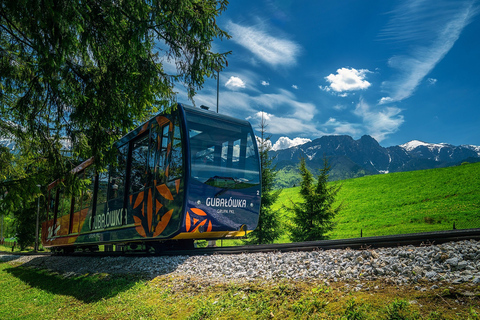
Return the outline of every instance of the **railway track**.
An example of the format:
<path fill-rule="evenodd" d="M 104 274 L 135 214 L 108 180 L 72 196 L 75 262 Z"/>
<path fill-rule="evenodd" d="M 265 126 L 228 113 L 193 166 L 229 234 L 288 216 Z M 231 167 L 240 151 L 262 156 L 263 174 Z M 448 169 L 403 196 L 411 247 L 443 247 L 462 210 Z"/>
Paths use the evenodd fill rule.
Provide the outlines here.
<path fill-rule="evenodd" d="M 457 230 L 399 235 L 368 237 L 332 240 L 312 241 L 295 243 L 273 244 L 255 245 L 228 247 L 198 248 L 191 250 L 183 250 L 167 251 L 160 254 L 163 255 L 178 255 L 182 254 L 189 255 L 218 254 L 233 254 L 263 252 L 278 252 L 301 251 L 323 250 L 334 249 L 366 249 L 384 247 L 391 247 L 412 245 L 415 246 L 425 246 L 455 241 L 469 240 L 471 239 L 480 240 L 480 229 Z"/>
<path fill-rule="evenodd" d="M 397 235 L 330 240 L 313 241 L 293 243 L 270 244 L 238 246 L 197 248 L 186 250 L 166 250 L 162 252 L 150 253 L 143 251 L 117 251 L 85 252 L 77 251 L 68 255 L 75 256 L 123 256 L 140 257 L 156 255 L 157 256 L 168 256 L 187 255 L 191 256 L 206 255 L 216 255 L 269 252 L 313 251 L 316 250 L 345 249 L 347 248 L 359 250 L 364 249 L 371 249 L 383 247 L 392 247 L 413 245 L 414 246 L 426 246 L 455 241 L 472 240 L 480 240 L 480 228 L 475 229 L 456 230 Z M 41 255 L 53 255 L 49 252 L 27 253 L 16 253 L 4 252 L 5 254 L 26 255 L 38 254 Z"/>
<path fill-rule="evenodd" d="M 480 228 L 475 229 L 456 230 L 397 235 L 344 239 L 313 241 L 293 243 L 271 244 L 238 246 L 198 248 L 186 250 L 167 250 L 153 254 L 142 251 L 132 251 L 124 252 L 120 251 L 102 252 L 76 252 L 69 255 L 78 256 L 124 256 L 139 257 L 156 255 L 157 256 L 168 256 L 187 255 L 191 256 L 206 255 L 216 255 L 269 252 L 313 251 L 318 250 L 341 249 L 371 249 L 383 247 L 392 247 L 413 245 L 414 246 L 426 246 L 454 241 L 471 240 L 480 240 Z"/>

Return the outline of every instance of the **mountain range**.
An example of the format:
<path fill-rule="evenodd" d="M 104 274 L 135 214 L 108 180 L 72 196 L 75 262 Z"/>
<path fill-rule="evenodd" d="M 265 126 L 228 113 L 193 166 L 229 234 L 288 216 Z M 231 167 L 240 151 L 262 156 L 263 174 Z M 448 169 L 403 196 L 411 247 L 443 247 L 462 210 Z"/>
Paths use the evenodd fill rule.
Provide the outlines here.
<path fill-rule="evenodd" d="M 312 173 L 317 174 L 319 169 L 323 167 L 323 160 L 326 156 L 331 166 L 330 180 L 341 180 L 369 175 L 418 170 L 452 166 L 467 162 L 480 162 L 480 146 L 466 145 L 456 146 L 444 143 L 435 144 L 414 140 L 398 146 L 382 147 L 375 139 L 368 135 L 364 135 L 358 141 L 347 135 L 337 135 L 335 136 L 324 136 L 304 144 L 281 150 L 269 152 L 278 171 L 276 186 L 278 188 L 292 187 L 300 182 L 300 177 L 298 173 L 298 165 L 301 158 L 305 158 L 307 167 Z"/>

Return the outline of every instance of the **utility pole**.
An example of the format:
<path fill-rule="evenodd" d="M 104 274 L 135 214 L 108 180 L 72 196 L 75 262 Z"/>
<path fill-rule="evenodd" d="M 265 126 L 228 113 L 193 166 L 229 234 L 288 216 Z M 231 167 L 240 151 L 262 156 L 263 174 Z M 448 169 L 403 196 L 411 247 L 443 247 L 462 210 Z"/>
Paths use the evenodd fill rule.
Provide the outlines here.
<path fill-rule="evenodd" d="M 217 113 L 219 113 L 219 69 L 217 69 Z"/>
<path fill-rule="evenodd" d="M 4 215 L 2 212 L 1 217 L 1 226 L 0 241 L 3 243 L 1 243 L 3 246 L 4 234 Z"/>
<path fill-rule="evenodd" d="M 35 241 L 35 245 L 34 252 L 37 252 L 39 248 L 38 237 L 39 239 L 39 217 L 40 203 L 39 205 L 40 196 L 38 196 L 37 201 L 37 208 L 36 225 Z M 39 188 L 42 186 L 38 185 L 36 186 Z"/>
<path fill-rule="evenodd" d="M 3 246 L 4 242 L 4 211 L 2 208 L 1 216 L 1 220 L 0 237 L 0 241 Z M 0 197 L 0 201 L 3 201 L 4 198 L 7 193 L 6 191 L 5 194 L 1 196 Z"/>
<path fill-rule="evenodd" d="M 217 71 L 217 113 L 219 113 L 219 75 L 220 67 L 216 68 L 218 69 L 214 69 Z M 225 67 L 228 67 L 228 61 L 226 61 Z"/>

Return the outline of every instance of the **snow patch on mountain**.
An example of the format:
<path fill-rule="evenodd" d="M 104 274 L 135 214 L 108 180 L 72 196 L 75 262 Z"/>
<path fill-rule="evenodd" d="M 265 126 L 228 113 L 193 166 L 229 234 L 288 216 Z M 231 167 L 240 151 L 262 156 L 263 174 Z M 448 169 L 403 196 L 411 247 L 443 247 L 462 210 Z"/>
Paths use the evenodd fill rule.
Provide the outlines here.
<path fill-rule="evenodd" d="M 423 146 L 427 147 L 430 151 L 438 151 L 444 147 L 451 146 L 451 145 L 444 143 L 435 144 L 431 143 L 427 143 L 422 141 L 417 140 L 413 140 L 411 141 L 406 143 L 399 146 L 409 152 L 419 147 Z"/>
<path fill-rule="evenodd" d="M 480 158 L 480 146 L 470 145 L 463 145 L 460 147 L 462 147 L 475 151 L 478 155 Z"/>

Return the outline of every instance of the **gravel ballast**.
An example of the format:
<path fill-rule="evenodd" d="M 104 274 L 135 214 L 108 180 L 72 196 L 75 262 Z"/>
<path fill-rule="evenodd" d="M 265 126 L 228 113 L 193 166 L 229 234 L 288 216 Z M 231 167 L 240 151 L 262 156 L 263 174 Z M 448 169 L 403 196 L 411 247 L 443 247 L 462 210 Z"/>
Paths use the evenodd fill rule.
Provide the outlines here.
<path fill-rule="evenodd" d="M 360 280 L 364 281 L 384 279 L 398 285 L 428 281 L 432 283 L 443 281 L 453 284 L 470 283 L 480 285 L 480 242 L 472 240 L 419 247 L 408 246 L 359 250 L 339 249 L 304 252 L 234 254 L 222 255 L 138 257 L 85 257 L 63 256 L 44 256 L 36 255 L 20 256 L 0 254 L 0 261 L 15 264 L 21 263 L 26 267 L 45 269 L 67 275 L 74 275 L 100 273 L 116 274 L 135 273 L 146 274 L 153 277 L 168 274 L 190 278 L 224 282 L 285 279 L 298 280 L 343 281 Z"/>

